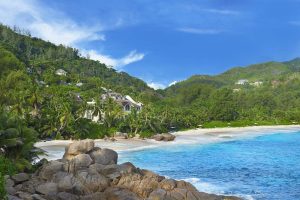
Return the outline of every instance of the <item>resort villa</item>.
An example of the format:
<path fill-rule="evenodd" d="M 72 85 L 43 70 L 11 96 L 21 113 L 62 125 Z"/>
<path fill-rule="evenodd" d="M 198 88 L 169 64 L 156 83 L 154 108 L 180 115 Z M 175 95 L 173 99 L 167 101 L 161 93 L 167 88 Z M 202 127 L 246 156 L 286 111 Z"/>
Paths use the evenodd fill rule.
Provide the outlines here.
<path fill-rule="evenodd" d="M 135 110 L 140 111 L 142 109 L 143 105 L 141 102 L 137 102 L 132 99 L 129 95 L 123 96 L 120 94 L 115 92 L 111 92 L 109 91 L 104 94 L 101 95 L 101 100 L 103 101 L 109 98 L 111 98 L 120 105 L 122 106 L 124 112 L 131 112 L 132 109 L 137 109 Z"/>
<path fill-rule="evenodd" d="M 129 96 L 128 95 L 124 96 L 118 93 L 114 92 L 113 92 L 110 90 L 105 90 L 106 92 L 100 96 L 100 101 L 103 102 L 110 98 L 112 99 L 118 104 L 122 107 L 123 112 L 128 113 L 129 113 L 134 109 L 136 109 L 138 112 L 142 110 L 143 105 L 141 102 L 137 102 L 135 101 Z M 105 118 L 105 114 L 103 111 L 99 111 L 101 112 L 95 114 L 95 109 L 96 101 L 93 99 L 94 100 L 90 101 L 87 102 L 88 108 L 85 112 L 83 118 L 89 119 L 95 122 L 100 122 Z"/>
<path fill-rule="evenodd" d="M 85 111 L 83 118 L 89 119 L 93 121 L 94 122 L 100 122 L 103 118 L 104 116 L 104 112 L 100 111 L 101 112 L 96 114 L 94 113 L 95 111 L 95 107 L 96 103 L 93 99 L 92 101 L 88 101 L 87 104 L 89 108 Z"/>
<path fill-rule="evenodd" d="M 249 83 L 250 82 L 246 79 L 241 79 L 237 81 L 236 84 L 237 85 L 244 85 Z"/>
<path fill-rule="evenodd" d="M 261 81 L 257 81 L 250 83 L 250 85 L 255 86 L 257 87 L 262 85 L 264 83 Z"/>
<path fill-rule="evenodd" d="M 67 72 L 66 71 L 62 69 L 59 69 L 55 71 L 55 74 L 61 76 L 66 76 L 67 74 Z"/>
<path fill-rule="evenodd" d="M 259 81 L 249 82 L 249 80 L 247 79 L 242 79 L 238 80 L 235 84 L 238 85 L 248 85 L 249 83 L 249 85 L 257 87 L 262 85 L 263 83 L 263 81 Z"/>

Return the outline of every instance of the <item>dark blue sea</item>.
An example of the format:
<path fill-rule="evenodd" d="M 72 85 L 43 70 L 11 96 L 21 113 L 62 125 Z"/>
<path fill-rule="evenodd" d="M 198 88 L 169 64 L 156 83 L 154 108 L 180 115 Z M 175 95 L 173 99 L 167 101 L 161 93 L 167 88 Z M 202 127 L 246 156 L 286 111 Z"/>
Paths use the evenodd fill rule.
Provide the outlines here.
<path fill-rule="evenodd" d="M 265 199 L 272 200 L 300 200 L 300 132 L 295 133 L 280 133 L 239 140 L 203 145 L 168 145 L 161 147 L 136 151 L 121 153 L 119 163 L 129 161 L 141 168 L 152 170 L 162 175 L 176 179 L 183 179 L 192 183 L 201 191 L 229 195 L 237 195 L 247 199 L 254 199 L 261 200 Z"/>

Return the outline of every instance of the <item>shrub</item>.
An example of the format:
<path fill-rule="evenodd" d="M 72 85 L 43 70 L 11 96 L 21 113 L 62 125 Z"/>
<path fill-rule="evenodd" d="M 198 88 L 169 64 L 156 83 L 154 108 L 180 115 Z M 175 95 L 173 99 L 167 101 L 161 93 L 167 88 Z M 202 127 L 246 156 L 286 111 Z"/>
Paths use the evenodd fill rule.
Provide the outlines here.
<path fill-rule="evenodd" d="M 80 119 L 76 122 L 75 127 L 75 133 L 74 135 L 76 139 L 86 139 L 84 138 L 97 139 L 102 138 L 107 134 L 108 134 L 107 128 L 102 124 L 99 124 L 91 121 L 87 119 Z"/>
<path fill-rule="evenodd" d="M 14 164 L 8 159 L 2 156 L 0 156 L 0 199 L 4 199 L 6 198 L 5 181 L 4 176 L 7 175 L 12 175 L 17 172 L 15 171 L 17 170 Z"/>
<path fill-rule="evenodd" d="M 5 183 L 4 177 L 0 171 L 0 199 L 6 199 L 6 196 Z"/>

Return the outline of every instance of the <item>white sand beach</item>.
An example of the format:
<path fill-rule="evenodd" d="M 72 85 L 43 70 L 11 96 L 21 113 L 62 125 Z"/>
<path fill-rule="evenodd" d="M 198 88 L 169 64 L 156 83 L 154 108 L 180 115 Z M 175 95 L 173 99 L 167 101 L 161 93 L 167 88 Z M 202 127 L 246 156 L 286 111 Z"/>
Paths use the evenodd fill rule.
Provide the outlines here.
<path fill-rule="evenodd" d="M 300 125 L 280 125 L 276 126 L 262 126 L 242 127 L 234 128 L 230 127 L 226 128 L 196 129 L 181 131 L 173 133 L 176 137 L 175 141 L 167 142 L 159 142 L 152 139 L 119 139 L 113 142 L 101 139 L 95 140 L 97 146 L 103 148 L 109 148 L 114 150 L 118 152 L 127 151 L 135 151 L 144 149 L 149 148 L 153 148 L 164 145 L 192 144 L 205 144 L 217 142 L 227 141 L 259 136 L 260 135 L 279 133 L 288 133 L 293 132 L 300 131 Z M 55 140 L 51 141 L 42 141 L 35 144 L 35 146 L 42 149 L 48 154 L 40 157 L 49 159 L 47 160 L 52 160 L 62 158 L 64 151 L 65 147 L 70 143 L 72 143 L 72 140 Z"/>

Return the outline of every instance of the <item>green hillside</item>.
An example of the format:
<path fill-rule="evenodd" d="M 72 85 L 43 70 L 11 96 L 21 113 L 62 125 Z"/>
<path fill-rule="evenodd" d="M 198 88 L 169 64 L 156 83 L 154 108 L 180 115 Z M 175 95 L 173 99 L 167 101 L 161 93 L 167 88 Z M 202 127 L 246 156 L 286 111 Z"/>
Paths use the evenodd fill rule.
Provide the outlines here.
<path fill-rule="evenodd" d="M 262 124 L 280 124 L 299 123 L 300 117 L 300 87 L 300 75 L 299 71 L 300 67 L 300 59 L 298 58 L 287 62 L 270 62 L 252 65 L 245 67 L 239 67 L 233 68 L 221 74 L 213 76 L 196 75 L 184 81 L 178 83 L 167 88 L 163 91 L 164 97 L 162 101 L 167 105 L 171 105 L 179 110 L 177 115 L 184 119 L 188 115 L 192 115 L 193 126 L 195 127 L 199 124 L 209 127 L 220 126 L 228 126 L 228 122 L 232 126 L 238 126 Z M 246 80 L 246 84 L 237 84 L 239 80 Z"/>
<path fill-rule="evenodd" d="M 169 87 L 163 90 L 155 90 L 148 87 L 146 83 L 123 72 L 118 72 L 99 62 L 82 57 L 76 49 L 63 46 L 58 46 L 40 39 L 31 37 L 29 33 L 25 33 L 0 25 L 0 162 L 6 164 L 0 166 L 0 199 L 3 194 L 3 174 L 12 174 L 17 171 L 25 171 L 32 170 L 31 163 L 39 151 L 34 149 L 33 144 L 40 139 L 65 139 L 100 138 L 114 136 L 116 132 L 125 132 L 131 137 L 139 135 L 143 137 L 149 137 L 157 133 L 203 127 L 245 126 L 283 124 L 300 124 L 300 58 L 285 62 L 271 62 L 235 68 L 216 76 L 196 75 Z M 114 100 L 110 99 L 100 101 L 100 95 L 105 93 L 105 88 L 126 95 L 132 96 L 136 101 L 140 101 L 144 104 L 141 111 L 134 109 L 130 112 L 124 112 L 123 107 Z M 101 121 L 95 122 L 84 117 L 87 110 L 92 110 L 92 116 L 101 116 Z M 59 69 L 66 74 L 60 75 L 56 74 Z M 236 84 L 240 80 L 244 80 L 242 84 Z M 88 103 L 93 100 L 93 105 Z"/>
<path fill-rule="evenodd" d="M 147 86 L 147 84 L 141 80 L 133 77 L 124 72 L 118 72 L 102 63 L 81 57 L 77 49 L 63 46 L 62 45 L 58 46 L 40 39 L 30 37 L 29 35 L 19 34 L 15 32 L 6 26 L 0 25 L 0 46 L 3 51 L 9 52 L 18 59 L 18 61 L 22 63 L 24 67 L 29 68 L 33 71 L 33 75 L 36 75 L 36 78 L 49 84 L 55 84 L 55 80 L 47 80 L 51 82 L 45 81 L 47 75 L 58 69 L 62 69 L 69 73 L 66 82 L 71 83 L 81 82 L 90 83 L 90 79 L 97 79 L 101 84 L 104 87 L 110 88 L 116 91 L 131 95 L 138 98 L 141 98 L 146 95 L 155 95 L 155 91 Z"/>
<path fill-rule="evenodd" d="M 300 59 L 296 59 L 286 62 L 270 62 L 252 65 L 245 67 L 237 67 L 215 76 L 201 75 L 196 75 L 162 90 L 155 91 L 144 82 L 123 72 L 118 72 L 97 61 L 90 60 L 79 55 L 78 50 L 70 47 L 58 46 L 40 39 L 31 37 L 29 33 L 25 33 L 0 25 L 0 65 L 1 69 L 0 78 L 1 84 L 0 105 L 1 109 L 10 115 L 20 117 L 25 125 L 35 129 L 39 134 L 38 138 L 57 138 L 61 137 L 68 138 L 102 137 L 112 134 L 117 131 L 127 132 L 133 135 L 138 134 L 149 136 L 154 133 L 168 131 L 171 127 L 179 129 L 193 128 L 200 126 L 223 126 L 230 122 L 232 126 L 238 126 L 262 124 L 300 123 L 300 103 L 299 96 L 300 72 Z M 98 103 L 99 96 L 104 93 L 103 87 L 119 93 L 132 96 L 135 100 L 143 102 L 145 108 L 139 113 L 133 112 L 126 116 L 121 112 L 121 108 L 113 102 Z M 102 112 L 111 113 L 111 116 L 105 118 L 102 124 L 92 122 L 81 117 L 87 106 L 86 101 L 97 100 L 97 105 L 94 109 L 96 114 Z M 67 72 L 66 76 L 59 76 L 55 74 L 59 68 Z M 74 98 L 74 94 L 80 94 L 82 102 L 78 103 Z M 247 80 L 246 84 L 236 84 L 240 80 Z"/>

